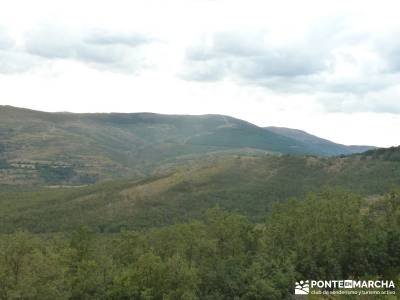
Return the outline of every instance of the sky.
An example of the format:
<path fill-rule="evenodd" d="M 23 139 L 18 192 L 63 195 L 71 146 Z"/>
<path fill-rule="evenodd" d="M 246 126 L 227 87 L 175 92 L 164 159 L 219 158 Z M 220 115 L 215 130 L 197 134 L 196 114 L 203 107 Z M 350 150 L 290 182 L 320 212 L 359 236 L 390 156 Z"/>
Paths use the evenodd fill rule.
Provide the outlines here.
<path fill-rule="evenodd" d="M 386 147 L 400 144 L 400 24 L 398 1 L 286 0 L 275 1 L 261 0 L 165 0 L 128 1 L 75 0 L 2 0 L 0 6 L 0 105 L 9 105 L 45 111 L 94 112 L 151 112 L 171 114 L 222 114 L 240 118 L 260 126 L 281 126 L 301 129 L 339 143 L 371 145 Z"/>

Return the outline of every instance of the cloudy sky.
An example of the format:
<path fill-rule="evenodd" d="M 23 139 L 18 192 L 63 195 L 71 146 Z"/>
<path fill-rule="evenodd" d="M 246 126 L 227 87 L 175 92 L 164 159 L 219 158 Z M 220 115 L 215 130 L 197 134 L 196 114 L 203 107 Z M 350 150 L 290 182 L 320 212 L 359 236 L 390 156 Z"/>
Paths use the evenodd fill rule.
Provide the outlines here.
<path fill-rule="evenodd" d="M 148 0 L 144 1 L 58 0 L 2 0 L 0 12 L 0 104 L 50 111 L 95 112 L 149 112 L 183 114 L 202 114 L 211 113 L 231 115 L 262 126 L 274 125 L 298 128 L 343 144 L 368 144 L 380 146 L 400 145 L 400 22 L 398 1 L 340 1 L 194 0 Z"/>

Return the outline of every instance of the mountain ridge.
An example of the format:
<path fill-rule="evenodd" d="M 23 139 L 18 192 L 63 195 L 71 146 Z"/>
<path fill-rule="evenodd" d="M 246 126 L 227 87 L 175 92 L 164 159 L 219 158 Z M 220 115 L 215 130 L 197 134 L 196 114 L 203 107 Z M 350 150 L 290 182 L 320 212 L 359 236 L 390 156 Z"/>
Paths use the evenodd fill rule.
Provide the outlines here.
<path fill-rule="evenodd" d="M 274 132 L 294 139 L 308 144 L 314 146 L 315 151 L 321 151 L 321 147 L 326 148 L 322 151 L 327 155 L 345 155 L 364 152 L 370 150 L 376 149 L 378 147 L 362 145 L 346 145 L 333 142 L 327 139 L 321 138 L 317 136 L 302 130 L 284 127 L 269 126 L 263 128 Z"/>
<path fill-rule="evenodd" d="M 161 167 L 180 163 L 209 153 L 221 152 L 238 153 L 258 152 L 278 154 L 309 155 L 322 155 L 353 154 L 342 144 L 337 151 L 323 151 L 319 148 L 313 147 L 303 141 L 255 125 L 249 122 L 228 116 L 214 114 L 200 115 L 166 115 L 146 112 L 140 113 L 51 113 L 0 105 L 0 183 L 15 184 L 69 184 L 78 185 L 119 178 L 142 178 L 152 174 Z"/>

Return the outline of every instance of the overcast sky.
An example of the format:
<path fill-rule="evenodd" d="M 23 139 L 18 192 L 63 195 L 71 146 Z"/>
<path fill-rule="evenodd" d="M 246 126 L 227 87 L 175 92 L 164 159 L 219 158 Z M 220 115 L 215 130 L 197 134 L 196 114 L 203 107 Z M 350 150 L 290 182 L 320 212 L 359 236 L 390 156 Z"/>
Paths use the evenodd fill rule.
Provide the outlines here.
<path fill-rule="evenodd" d="M 2 0 L 0 7 L 0 104 L 50 111 L 93 112 L 148 112 L 183 114 L 224 114 L 244 119 L 260 126 L 281 126 L 297 128 L 345 144 L 364 144 L 380 146 L 400 145 L 400 9 L 396 1 L 347 1 L 185 0 L 108 1 L 74 0 Z"/>

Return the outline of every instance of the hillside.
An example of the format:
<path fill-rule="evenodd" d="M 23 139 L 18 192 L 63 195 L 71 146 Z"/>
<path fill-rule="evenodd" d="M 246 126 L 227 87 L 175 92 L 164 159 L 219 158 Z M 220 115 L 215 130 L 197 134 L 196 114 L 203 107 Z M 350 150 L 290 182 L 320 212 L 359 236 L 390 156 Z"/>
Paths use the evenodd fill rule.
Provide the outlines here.
<path fill-rule="evenodd" d="M 335 143 L 331 141 L 317 137 L 306 132 L 301 130 L 282 127 L 266 127 L 266 129 L 275 133 L 295 140 L 302 143 L 307 144 L 309 148 L 314 152 L 324 156 L 348 155 L 351 154 L 364 152 L 368 150 L 373 150 L 374 147 L 368 146 L 357 146 L 353 145 L 349 146 L 344 145 Z"/>
<path fill-rule="evenodd" d="M 97 114 L 49 113 L 0 105 L 0 184 L 37 184 L 52 185 L 63 184 L 76 185 L 89 184 L 109 179 L 128 178 L 142 178 L 153 174 L 158 168 L 182 163 L 207 153 L 229 152 L 239 153 L 260 152 L 264 153 L 332 155 L 352 152 L 345 146 L 333 146 L 328 142 L 316 146 L 306 141 L 271 130 L 261 128 L 247 122 L 227 116 L 215 115 L 190 116 L 180 115 L 162 115 L 147 113 L 123 114 L 119 113 Z"/>
<path fill-rule="evenodd" d="M 357 155 L 346 157 L 320 158 L 316 157 L 260 155 L 209 155 L 205 158 L 178 168 L 169 174 L 161 174 L 142 180 L 131 180 L 108 182 L 85 187 L 63 188 L 30 188 L 2 187 L 0 194 L 0 210 L 1 230 L 10 231 L 20 228 L 40 232 L 69 230 L 81 225 L 86 225 L 100 231 L 118 231 L 124 228 L 146 228 L 181 222 L 196 218 L 203 214 L 205 210 L 216 205 L 228 210 L 242 213 L 254 221 L 261 221 L 269 211 L 272 203 L 292 197 L 300 197 L 311 191 L 317 191 L 325 187 L 340 187 L 367 197 L 375 197 L 400 184 L 400 161 L 389 161 L 364 155 Z"/>

